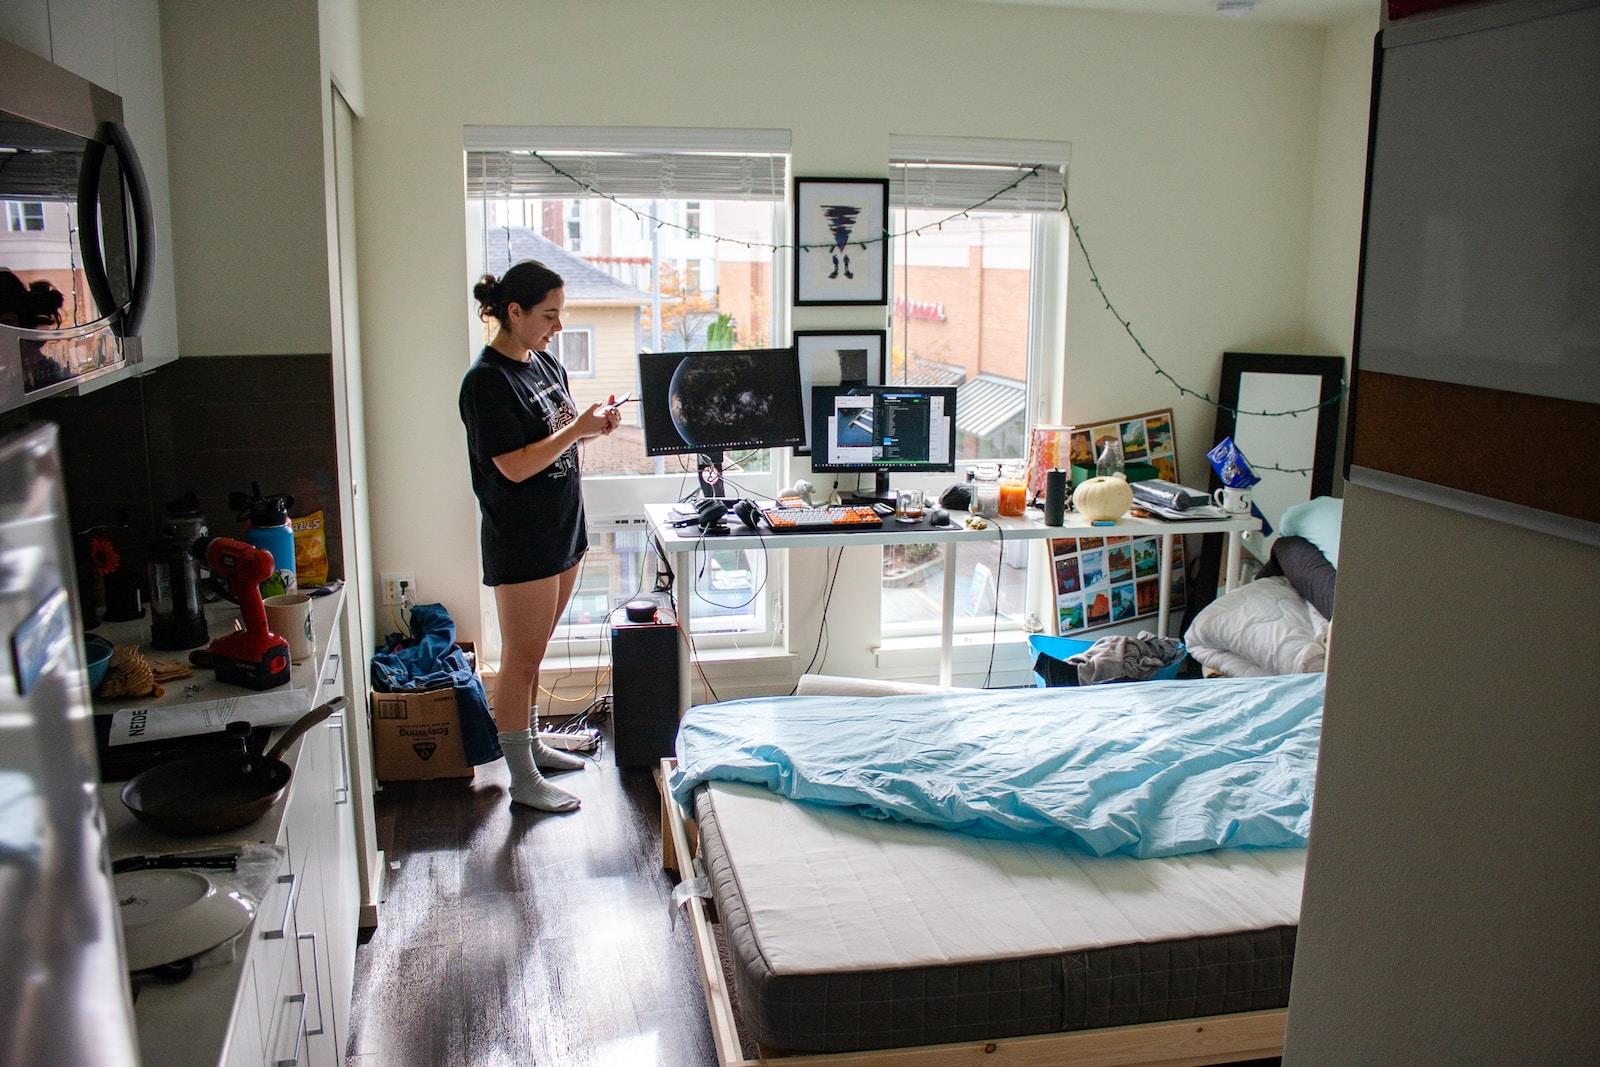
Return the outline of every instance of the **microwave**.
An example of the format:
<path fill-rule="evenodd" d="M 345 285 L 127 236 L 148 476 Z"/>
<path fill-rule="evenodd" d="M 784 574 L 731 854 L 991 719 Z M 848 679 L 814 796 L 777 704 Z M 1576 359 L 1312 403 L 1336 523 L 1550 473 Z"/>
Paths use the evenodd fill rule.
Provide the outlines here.
<path fill-rule="evenodd" d="M 154 262 L 154 230 L 147 184 L 125 127 L 120 97 L 6 41 L 0 39 L 0 412 L 60 393 L 142 362 L 138 331 L 149 298 Z"/>

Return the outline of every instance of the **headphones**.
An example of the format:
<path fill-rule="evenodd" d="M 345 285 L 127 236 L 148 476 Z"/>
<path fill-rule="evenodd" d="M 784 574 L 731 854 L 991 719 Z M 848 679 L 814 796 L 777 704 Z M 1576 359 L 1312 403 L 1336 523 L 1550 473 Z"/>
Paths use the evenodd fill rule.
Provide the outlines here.
<path fill-rule="evenodd" d="M 752 500 L 740 499 L 729 503 L 719 499 L 702 498 L 693 503 L 697 513 L 694 517 L 678 520 L 672 524 L 677 527 L 698 526 L 705 535 L 720 536 L 730 532 L 723 520 L 730 511 L 750 530 L 758 529 L 761 518 L 760 508 Z"/>

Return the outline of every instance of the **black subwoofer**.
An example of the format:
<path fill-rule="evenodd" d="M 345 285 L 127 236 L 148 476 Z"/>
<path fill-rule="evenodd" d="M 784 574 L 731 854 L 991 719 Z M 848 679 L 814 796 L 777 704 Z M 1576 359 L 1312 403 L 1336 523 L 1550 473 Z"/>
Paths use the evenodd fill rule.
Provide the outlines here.
<path fill-rule="evenodd" d="M 611 629 L 613 750 L 618 767 L 654 767 L 661 758 L 673 755 L 678 724 L 679 651 L 680 633 L 674 617 L 663 609 L 652 622 L 615 621 Z"/>

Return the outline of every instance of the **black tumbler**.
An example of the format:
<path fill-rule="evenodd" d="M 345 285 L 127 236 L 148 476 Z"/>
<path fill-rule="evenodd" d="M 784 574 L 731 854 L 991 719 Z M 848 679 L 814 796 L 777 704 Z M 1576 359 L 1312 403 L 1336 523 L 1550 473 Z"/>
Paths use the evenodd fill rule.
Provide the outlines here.
<path fill-rule="evenodd" d="M 1066 489 L 1066 472 L 1059 469 L 1053 469 L 1046 472 L 1046 481 L 1044 511 L 1044 521 L 1046 526 L 1063 526 L 1064 520 Z"/>

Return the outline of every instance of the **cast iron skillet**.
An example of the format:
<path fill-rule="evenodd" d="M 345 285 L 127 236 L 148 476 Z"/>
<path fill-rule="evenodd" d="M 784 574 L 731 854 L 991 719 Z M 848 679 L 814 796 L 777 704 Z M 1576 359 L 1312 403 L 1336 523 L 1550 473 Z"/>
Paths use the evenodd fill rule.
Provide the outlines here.
<path fill-rule="evenodd" d="M 120 797 L 135 817 L 159 832 L 176 835 L 204 835 L 224 832 L 256 821 L 281 798 L 292 776 L 291 768 L 280 758 L 298 738 L 344 705 L 344 697 L 338 697 L 312 710 L 288 728 L 280 740 L 264 756 L 234 753 L 211 753 L 180 758 L 144 770 L 125 783 Z"/>

